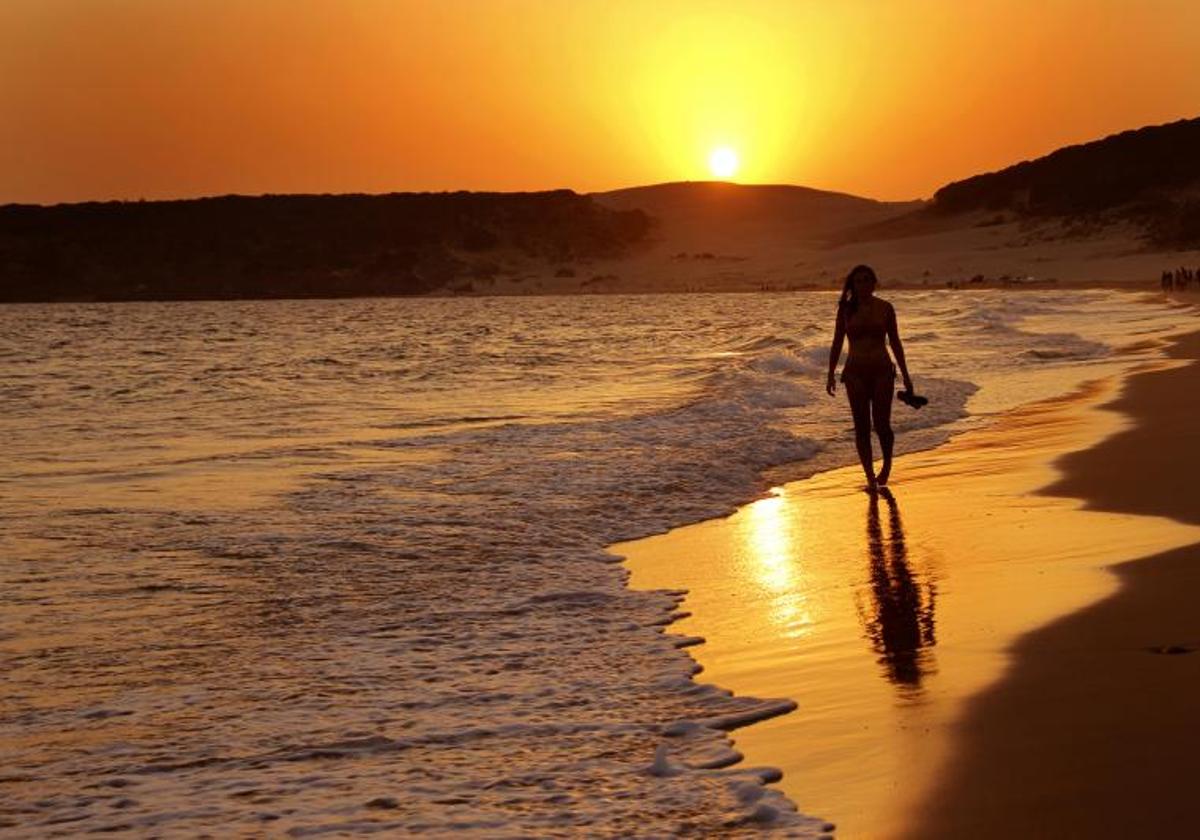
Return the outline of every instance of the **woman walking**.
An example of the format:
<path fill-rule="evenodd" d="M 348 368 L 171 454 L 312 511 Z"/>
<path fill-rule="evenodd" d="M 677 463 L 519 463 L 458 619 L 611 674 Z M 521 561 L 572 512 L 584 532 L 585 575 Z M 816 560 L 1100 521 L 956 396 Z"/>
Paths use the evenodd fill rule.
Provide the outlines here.
<path fill-rule="evenodd" d="M 838 305 L 826 390 L 832 396 L 835 392 L 835 374 L 845 337 L 849 337 L 850 349 L 841 377 L 849 400 L 854 426 L 856 447 L 870 489 L 887 484 L 892 466 L 894 439 L 890 418 L 896 369 L 885 345 L 885 338 L 899 366 L 906 392 L 912 394 L 912 382 L 908 372 L 894 309 L 890 303 L 874 296 L 877 280 L 875 273 L 868 265 L 857 265 L 847 276 Z M 881 444 L 883 462 L 877 474 L 874 469 L 871 437 L 872 423 Z"/>

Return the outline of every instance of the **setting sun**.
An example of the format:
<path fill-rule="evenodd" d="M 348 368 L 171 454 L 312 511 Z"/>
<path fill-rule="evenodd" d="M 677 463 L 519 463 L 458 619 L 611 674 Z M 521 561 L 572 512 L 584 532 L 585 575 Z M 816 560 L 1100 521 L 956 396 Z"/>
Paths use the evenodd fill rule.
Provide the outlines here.
<path fill-rule="evenodd" d="M 724 179 L 731 178 L 738 170 L 740 161 L 736 151 L 728 147 L 719 147 L 712 151 L 709 158 L 710 170 L 714 176 Z"/>

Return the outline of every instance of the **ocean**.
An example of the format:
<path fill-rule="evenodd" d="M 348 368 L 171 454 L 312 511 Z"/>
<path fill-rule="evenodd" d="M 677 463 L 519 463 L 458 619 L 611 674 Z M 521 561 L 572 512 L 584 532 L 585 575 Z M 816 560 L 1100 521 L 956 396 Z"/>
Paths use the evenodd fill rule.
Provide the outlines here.
<path fill-rule="evenodd" d="M 743 768 L 725 730 L 791 709 L 790 698 L 740 698 L 705 682 L 685 650 L 694 641 L 664 633 L 682 593 L 631 591 L 608 545 L 729 513 L 776 483 L 855 461 L 844 396 L 823 393 L 835 297 L 829 293 L 24 305 L 0 306 L 0 428 L 6 456 L 0 468 L 0 577 L 6 597 L 0 617 L 0 835 L 37 838 L 97 831 L 184 837 L 385 833 L 491 837 L 756 832 L 769 823 L 794 836 L 819 837 L 826 827 L 768 787 L 770 768 Z M 1156 358 L 1161 340 L 1186 324 L 1161 298 L 1121 291 L 883 291 L 896 306 L 916 389 L 931 399 L 927 409 L 893 408 L 899 451 L 927 448 L 1023 403 L 1058 395 L 1140 357 Z"/>

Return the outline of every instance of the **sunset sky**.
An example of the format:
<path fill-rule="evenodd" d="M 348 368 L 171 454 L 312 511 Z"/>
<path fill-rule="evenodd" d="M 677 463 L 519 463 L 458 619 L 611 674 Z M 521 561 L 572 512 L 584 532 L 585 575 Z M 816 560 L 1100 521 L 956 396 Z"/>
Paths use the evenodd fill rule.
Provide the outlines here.
<path fill-rule="evenodd" d="M 737 153 L 736 181 L 793 183 L 890 199 L 924 197 L 945 182 L 1120 130 L 1200 115 L 1200 3 L 1195 0 L 793 0 L 789 2 L 627 2 L 604 0 L 4 0 L 0 4 L 0 203 L 179 197 L 230 193 L 569 188 L 584 191 L 711 176 L 710 159 L 719 147 Z"/>

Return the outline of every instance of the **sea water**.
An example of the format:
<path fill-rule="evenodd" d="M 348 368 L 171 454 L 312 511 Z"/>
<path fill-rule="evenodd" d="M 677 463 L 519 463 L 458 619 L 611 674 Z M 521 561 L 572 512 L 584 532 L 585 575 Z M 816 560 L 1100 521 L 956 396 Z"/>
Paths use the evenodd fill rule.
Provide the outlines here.
<path fill-rule="evenodd" d="M 765 490 L 764 470 L 794 478 L 854 460 L 844 397 L 824 394 L 834 295 L 773 294 L 26 305 L 0 306 L 0 582 L 0 834 L 37 838 L 100 831 L 177 836 L 394 832 L 483 837 L 755 832 L 768 825 L 798 836 L 818 836 L 827 828 L 768 787 L 771 769 L 742 767 L 725 730 L 792 708 L 788 698 L 737 698 L 697 676 L 683 639 L 664 633 L 680 594 L 632 592 L 604 546 L 726 513 Z M 894 407 L 900 450 L 926 447 L 1021 403 L 1062 393 L 1136 355 L 1153 356 L 1161 339 L 1186 325 L 1178 310 L 1149 296 L 1111 291 L 940 291 L 893 293 L 912 373 L 928 408 Z"/>

